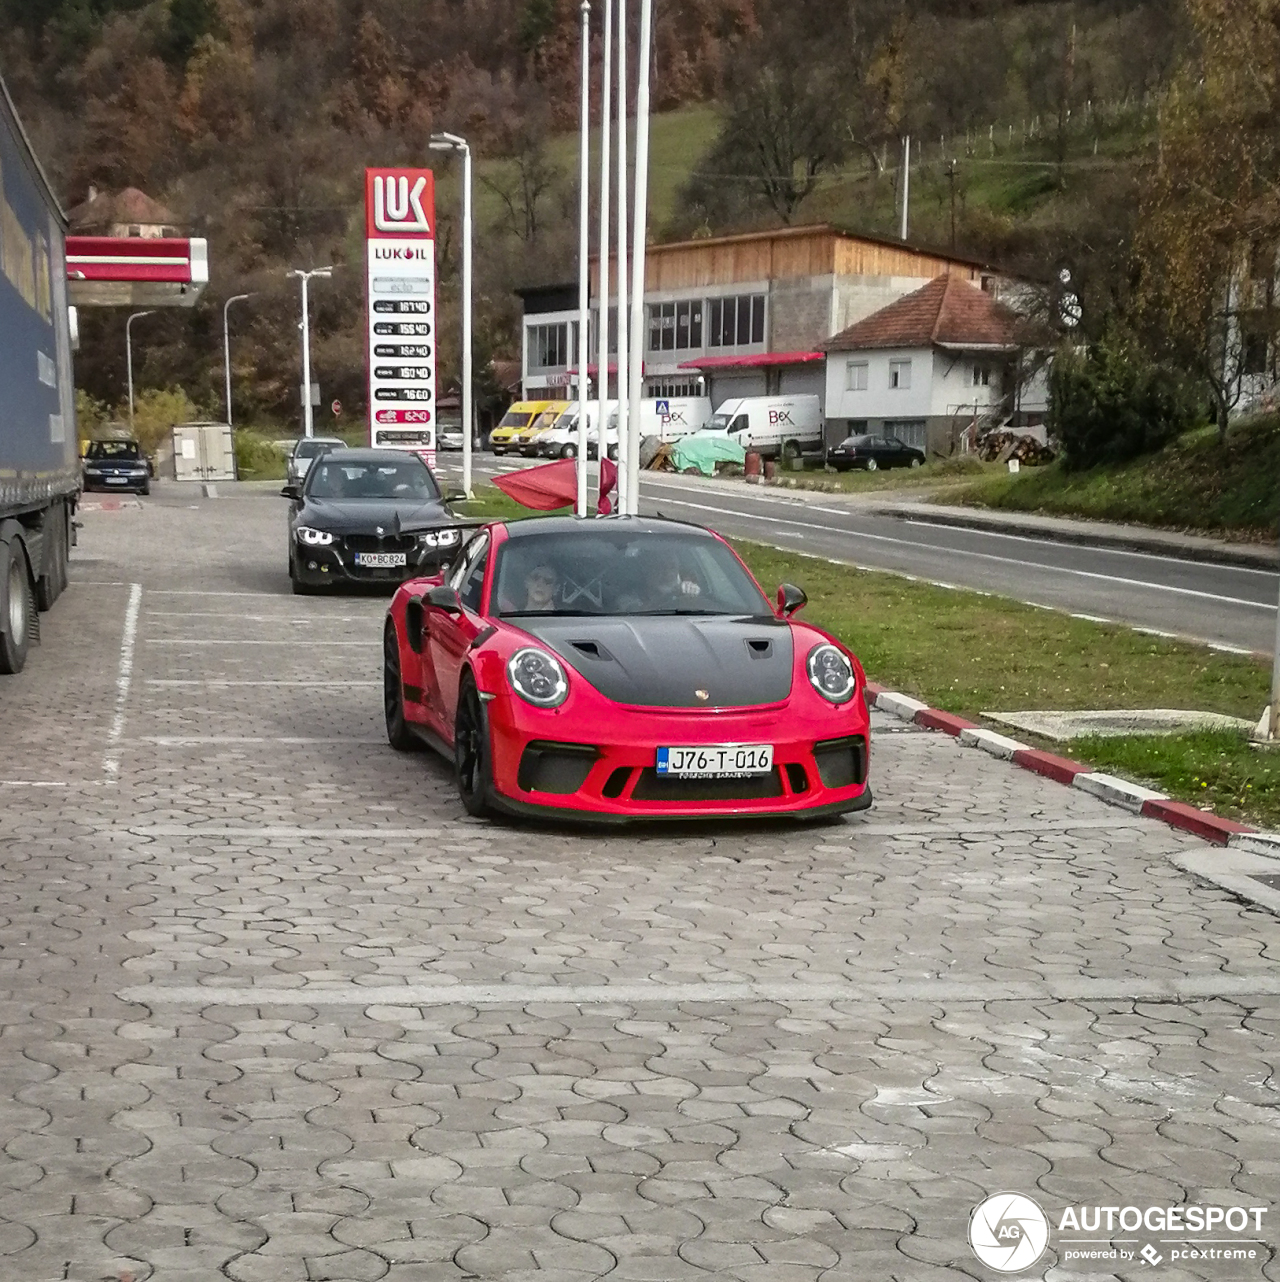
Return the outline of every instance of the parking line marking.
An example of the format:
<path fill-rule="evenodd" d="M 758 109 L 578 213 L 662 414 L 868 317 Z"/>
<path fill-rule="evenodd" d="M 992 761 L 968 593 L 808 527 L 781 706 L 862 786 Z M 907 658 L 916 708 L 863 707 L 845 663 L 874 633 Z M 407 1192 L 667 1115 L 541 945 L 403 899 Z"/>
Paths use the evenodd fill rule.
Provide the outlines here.
<path fill-rule="evenodd" d="M 209 1007 L 248 1006 L 348 1006 L 402 1009 L 427 1006 L 586 1005 L 621 1003 L 756 1002 L 803 1003 L 934 1000 L 947 1002 L 1153 1000 L 1175 1001 L 1280 995 L 1280 974 L 1233 975 L 1215 974 L 1153 979 L 1137 976 L 1105 978 L 1066 975 L 1047 980 L 1011 980 L 963 981 L 952 978 L 876 981 L 857 975 L 842 983 L 806 983 L 793 981 L 665 983 L 646 979 L 603 984 L 533 983 L 341 984 L 303 984 L 293 987 L 140 985 L 120 990 L 120 1000 L 149 1006 L 190 1005 Z"/>
<path fill-rule="evenodd" d="M 346 736 L 320 737 L 211 736 L 143 736 L 137 741 L 165 747 L 248 744 L 275 744 L 307 746 L 311 745 L 346 744 L 353 746 L 386 745 L 385 738 L 359 739 Z"/>
<path fill-rule="evenodd" d="M 278 646 L 323 648 L 344 647 L 358 647 L 367 649 L 371 646 L 369 641 L 346 641 L 342 640 L 324 641 L 307 641 L 290 638 L 277 640 L 243 639 L 179 638 L 147 638 L 147 644 L 189 646 L 194 645 L 217 646 L 222 645 L 245 646 Z"/>
<path fill-rule="evenodd" d="M 132 583 L 130 591 L 122 637 L 119 668 L 116 684 L 116 696 L 115 711 L 107 737 L 107 751 L 104 755 L 103 762 L 104 773 L 110 776 L 117 775 L 119 768 L 119 746 L 125 725 L 127 704 L 134 666 L 134 656 L 142 597 L 142 586 L 138 583 Z"/>
<path fill-rule="evenodd" d="M 207 679 L 147 679 L 146 684 L 150 686 L 169 687 L 207 687 L 224 688 L 247 687 L 288 687 L 326 689 L 330 688 L 369 687 L 380 688 L 384 683 L 380 681 L 249 680 Z"/>

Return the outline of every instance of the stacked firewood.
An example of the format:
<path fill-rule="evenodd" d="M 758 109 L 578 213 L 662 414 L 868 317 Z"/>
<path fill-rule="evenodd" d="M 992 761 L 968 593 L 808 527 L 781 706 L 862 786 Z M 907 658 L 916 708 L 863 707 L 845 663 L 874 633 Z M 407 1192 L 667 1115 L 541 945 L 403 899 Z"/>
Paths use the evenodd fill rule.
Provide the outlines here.
<path fill-rule="evenodd" d="M 1056 456 L 1052 448 L 1041 443 L 1034 437 L 1006 430 L 989 432 L 977 441 L 977 452 L 982 461 L 1006 463 L 1010 460 L 1017 460 L 1021 465 L 1038 466 L 1052 462 Z"/>

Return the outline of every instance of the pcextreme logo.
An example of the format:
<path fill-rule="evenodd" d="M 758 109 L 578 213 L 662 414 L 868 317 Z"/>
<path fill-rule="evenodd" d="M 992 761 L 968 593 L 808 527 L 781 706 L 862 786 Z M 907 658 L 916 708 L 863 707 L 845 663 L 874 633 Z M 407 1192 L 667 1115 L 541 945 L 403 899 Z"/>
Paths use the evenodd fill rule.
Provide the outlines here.
<path fill-rule="evenodd" d="M 1034 1265 L 1049 1244 L 1049 1221 L 1040 1206 L 1030 1198 L 1018 1193 L 1002 1192 L 988 1198 L 974 1209 L 969 1224 L 969 1243 L 978 1259 L 989 1268 L 1002 1273 L 1020 1272 Z"/>
<path fill-rule="evenodd" d="M 1249 1261 L 1267 1257 L 1268 1251 L 1263 1239 L 1246 1235 L 1260 1233 L 1268 1207 L 1172 1206 L 1076 1206 L 1063 1208 L 1056 1226 L 1059 1262 L 1068 1265 L 1102 1261 L 1141 1262 L 1151 1267 L 1182 1261 Z M 987 1197 L 971 1214 L 968 1235 L 971 1248 L 982 1264 L 999 1273 L 1019 1273 L 1035 1265 L 1049 1245 L 1051 1224 L 1044 1211 L 1034 1200 L 1020 1193 L 1004 1192 Z"/>

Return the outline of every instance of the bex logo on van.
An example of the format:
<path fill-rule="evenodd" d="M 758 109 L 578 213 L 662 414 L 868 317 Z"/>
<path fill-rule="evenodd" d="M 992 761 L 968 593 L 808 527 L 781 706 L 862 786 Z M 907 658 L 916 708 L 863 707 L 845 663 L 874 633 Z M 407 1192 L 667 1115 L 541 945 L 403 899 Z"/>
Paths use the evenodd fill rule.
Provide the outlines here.
<path fill-rule="evenodd" d="M 786 425 L 791 426 L 795 426 L 791 417 L 789 410 L 769 410 L 769 422 L 771 426 Z"/>

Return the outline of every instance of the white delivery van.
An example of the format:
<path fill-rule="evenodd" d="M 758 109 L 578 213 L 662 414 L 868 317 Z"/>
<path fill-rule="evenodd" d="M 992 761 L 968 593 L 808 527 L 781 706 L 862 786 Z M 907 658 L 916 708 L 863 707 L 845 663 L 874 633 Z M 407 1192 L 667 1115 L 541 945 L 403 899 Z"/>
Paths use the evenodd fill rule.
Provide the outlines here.
<path fill-rule="evenodd" d="M 795 458 L 806 452 L 817 452 L 823 449 L 823 422 L 818 395 L 796 395 L 792 396 L 769 396 L 731 399 L 722 404 L 706 425 L 705 430 L 726 433 L 749 451 L 754 451 L 766 458 Z"/>
<path fill-rule="evenodd" d="M 691 434 L 702 428 L 712 416 L 713 408 L 709 398 L 647 398 L 641 401 L 640 420 L 640 439 L 653 435 L 663 442 L 674 441 Z"/>
<path fill-rule="evenodd" d="M 577 456 L 578 438 L 577 425 L 578 405 L 575 401 L 559 415 L 553 426 L 538 435 L 536 443 L 538 457 L 563 458 L 573 458 Z M 597 399 L 587 401 L 587 434 L 589 446 L 598 440 L 597 422 L 599 405 Z M 616 413 L 616 400 L 609 400 L 605 405 L 610 416 Z"/>

